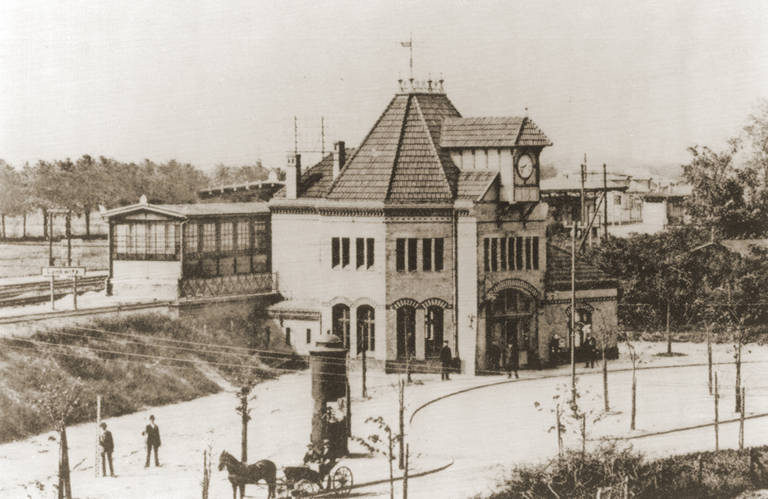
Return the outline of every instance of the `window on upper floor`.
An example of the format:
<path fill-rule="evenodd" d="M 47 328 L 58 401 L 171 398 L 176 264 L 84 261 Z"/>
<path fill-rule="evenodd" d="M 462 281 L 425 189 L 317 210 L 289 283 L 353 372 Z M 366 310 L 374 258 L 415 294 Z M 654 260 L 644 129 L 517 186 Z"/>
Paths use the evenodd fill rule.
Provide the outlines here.
<path fill-rule="evenodd" d="M 614 204 L 618 206 L 621 206 L 622 202 L 621 195 L 617 194 L 616 194 L 614 198 Z"/>
<path fill-rule="evenodd" d="M 489 237 L 484 239 L 483 246 L 484 270 L 488 272 L 524 270 L 539 270 L 539 237 Z"/>
<path fill-rule="evenodd" d="M 331 241 L 331 260 L 332 268 L 347 268 L 350 263 L 350 238 L 345 238 L 333 237 Z"/>
<path fill-rule="evenodd" d="M 408 256 L 407 254 L 408 267 L 408 271 L 417 271 L 418 243 L 418 239 L 414 238 L 410 238 L 407 240 Z"/>
<path fill-rule="evenodd" d="M 356 238 L 356 269 L 362 269 L 364 268 L 369 269 L 374 265 L 374 238 Z"/>

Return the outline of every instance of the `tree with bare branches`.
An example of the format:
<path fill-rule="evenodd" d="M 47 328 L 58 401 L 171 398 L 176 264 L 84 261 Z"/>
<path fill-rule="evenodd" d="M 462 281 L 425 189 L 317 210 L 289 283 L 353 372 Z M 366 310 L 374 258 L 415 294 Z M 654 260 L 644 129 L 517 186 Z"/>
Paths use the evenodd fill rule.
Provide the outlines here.
<path fill-rule="evenodd" d="M 44 368 L 35 381 L 39 395 L 34 401 L 34 406 L 50 420 L 59 435 L 58 499 L 72 499 L 67 438 L 66 428 L 81 403 L 81 396 L 82 386 L 78 380 L 74 382 L 66 378 L 59 372 L 50 368 Z"/>

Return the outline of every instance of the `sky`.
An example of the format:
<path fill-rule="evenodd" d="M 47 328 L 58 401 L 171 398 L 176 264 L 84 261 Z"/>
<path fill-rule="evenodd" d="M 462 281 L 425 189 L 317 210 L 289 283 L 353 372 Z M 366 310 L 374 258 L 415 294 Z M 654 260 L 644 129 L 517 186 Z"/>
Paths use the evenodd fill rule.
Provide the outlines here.
<path fill-rule="evenodd" d="M 413 34 L 414 72 L 417 79 L 444 77 L 448 96 L 463 116 L 503 116 L 528 114 L 555 143 L 541 157 L 561 170 L 577 169 L 586 152 L 590 170 L 606 162 L 610 171 L 670 172 L 690 158 L 686 148 L 699 143 L 720 149 L 728 137 L 737 134 L 761 98 L 768 98 L 768 2 L 759 0 L 721 1 L 573 2 L 551 1 L 296 1 L 62 1 L 4 0 L 0 4 L 0 157 L 17 166 L 42 159 L 103 155 L 126 161 L 178 159 L 208 169 L 217 164 L 253 164 L 259 157 L 268 166 L 283 166 L 294 145 L 294 116 L 298 124 L 298 142 L 306 164 L 316 159 L 321 148 L 321 116 L 325 122 L 325 151 L 338 139 L 353 147 L 363 139 L 398 88 L 396 79 L 408 76 L 408 50 L 399 44 Z"/>

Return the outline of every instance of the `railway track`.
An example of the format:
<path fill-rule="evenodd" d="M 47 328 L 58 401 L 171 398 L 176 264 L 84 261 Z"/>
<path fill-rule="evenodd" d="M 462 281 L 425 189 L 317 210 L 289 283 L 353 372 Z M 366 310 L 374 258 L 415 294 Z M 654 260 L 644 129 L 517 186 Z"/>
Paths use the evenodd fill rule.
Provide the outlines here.
<path fill-rule="evenodd" d="M 50 281 L 42 281 L 38 281 L 12 284 L 0 285 L 0 307 L 6 307 L 26 305 L 44 302 L 50 299 Z M 104 289 L 106 277 L 105 275 L 96 275 L 78 278 L 78 294 L 89 291 L 98 291 Z M 56 280 L 54 283 L 54 297 L 57 299 L 70 293 L 72 289 L 72 280 Z"/>

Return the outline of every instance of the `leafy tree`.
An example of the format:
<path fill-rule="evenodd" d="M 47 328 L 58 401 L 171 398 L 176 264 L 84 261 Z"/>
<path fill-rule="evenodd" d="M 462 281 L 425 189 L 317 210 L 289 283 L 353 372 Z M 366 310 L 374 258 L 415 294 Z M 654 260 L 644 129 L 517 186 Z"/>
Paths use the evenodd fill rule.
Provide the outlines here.
<path fill-rule="evenodd" d="M 717 151 L 705 146 L 695 146 L 688 149 L 692 155 L 691 161 L 683 167 L 683 179 L 692 185 L 693 193 L 686 202 L 686 208 L 694 223 L 711 229 L 721 237 L 730 238 L 761 237 L 768 235 L 768 101 L 762 100 L 754 113 L 750 116 L 740 136 L 730 139 L 725 150 Z"/>
<path fill-rule="evenodd" d="M 0 159 L 0 237 L 6 238 L 6 228 L 5 217 L 20 215 L 24 214 L 27 206 L 26 187 L 22 174 L 4 161 Z"/>

